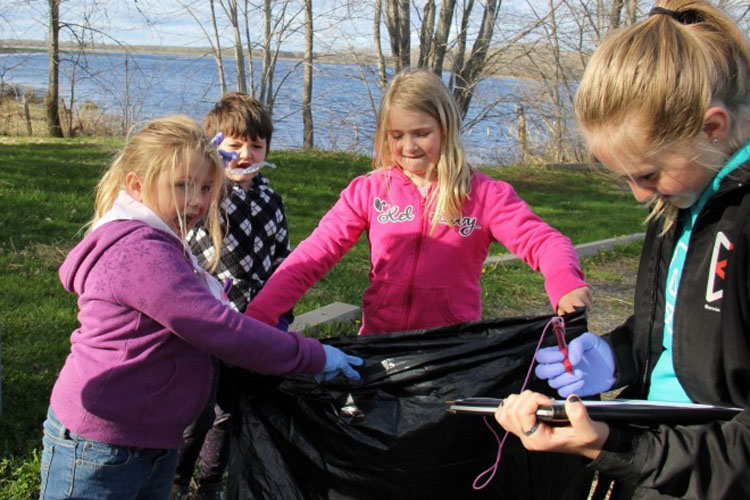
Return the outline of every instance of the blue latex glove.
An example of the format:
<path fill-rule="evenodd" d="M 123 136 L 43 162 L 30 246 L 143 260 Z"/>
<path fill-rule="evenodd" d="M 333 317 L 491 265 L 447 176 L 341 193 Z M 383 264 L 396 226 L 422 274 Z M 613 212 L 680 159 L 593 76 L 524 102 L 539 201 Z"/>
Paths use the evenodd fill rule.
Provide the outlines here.
<path fill-rule="evenodd" d="M 330 345 L 322 344 L 326 355 L 326 362 L 323 371 L 315 377 L 318 382 L 331 380 L 341 374 L 352 380 L 361 380 L 360 374 L 351 367 L 363 365 L 363 360 L 359 357 L 348 355 L 339 349 Z"/>
<path fill-rule="evenodd" d="M 586 332 L 568 343 L 568 356 L 573 369 L 573 373 L 567 373 L 563 364 L 564 355 L 557 346 L 540 349 L 536 356 L 538 364 L 534 370 L 538 378 L 547 380 L 550 387 L 557 389 L 558 393 L 562 398 L 566 398 L 570 395 L 587 396 L 599 394 L 610 389 L 614 382 L 615 363 L 612 351 L 608 343 L 592 332 Z"/>
<path fill-rule="evenodd" d="M 211 139 L 210 144 L 216 147 L 218 152 L 222 158 L 224 162 L 225 167 L 232 161 L 236 161 L 240 158 L 236 152 L 229 152 L 217 148 L 222 142 L 226 136 L 221 132 L 219 132 Z"/>

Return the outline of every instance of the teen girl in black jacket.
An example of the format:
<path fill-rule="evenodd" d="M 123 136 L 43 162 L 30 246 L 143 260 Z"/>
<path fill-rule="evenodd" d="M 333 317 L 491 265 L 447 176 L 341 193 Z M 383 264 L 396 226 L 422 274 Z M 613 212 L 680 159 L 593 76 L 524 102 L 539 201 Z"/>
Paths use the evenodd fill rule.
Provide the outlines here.
<path fill-rule="evenodd" d="M 595 52 L 582 78 L 576 96 L 576 114 L 590 151 L 603 165 L 627 182 L 638 202 L 650 202 L 652 210 L 637 279 L 633 317 L 602 338 L 588 332 L 570 342 L 569 351 L 572 373 L 567 372 L 558 348 L 541 349 L 536 373 L 567 399 L 566 408 L 571 426 L 553 427 L 536 421 L 536 407 L 550 401 L 545 395 L 529 392 L 508 397 L 496 412 L 496 419 L 506 430 L 518 436 L 527 449 L 573 453 L 592 459 L 588 469 L 596 471 L 599 485 L 576 497 L 571 490 L 566 498 L 585 498 L 587 494 L 607 493 L 612 498 L 676 498 L 731 499 L 750 498 L 750 306 L 748 268 L 750 260 L 750 58 L 747 39 L 727 15 L 702 0 L 661 0 L 644 21 L 611 34 Z M 734 419 L 700 425 L 641 427 L 593 422 L 578 398 L 626 385 L 621 397 L 682 400 L 744 408 Z"/>

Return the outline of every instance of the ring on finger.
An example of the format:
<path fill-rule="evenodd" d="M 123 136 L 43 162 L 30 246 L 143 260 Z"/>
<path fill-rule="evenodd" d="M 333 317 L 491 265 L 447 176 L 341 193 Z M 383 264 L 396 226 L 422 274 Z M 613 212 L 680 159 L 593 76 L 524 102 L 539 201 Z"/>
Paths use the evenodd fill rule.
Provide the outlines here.
<path fill-rule="evenodd" d="M 540 424 L 538 420 L 536 420 L 530 429 L 529 429 L 525 431 L 522 430 L 523 434 L 528 437 L 534 434 L 537 430 Z"/>

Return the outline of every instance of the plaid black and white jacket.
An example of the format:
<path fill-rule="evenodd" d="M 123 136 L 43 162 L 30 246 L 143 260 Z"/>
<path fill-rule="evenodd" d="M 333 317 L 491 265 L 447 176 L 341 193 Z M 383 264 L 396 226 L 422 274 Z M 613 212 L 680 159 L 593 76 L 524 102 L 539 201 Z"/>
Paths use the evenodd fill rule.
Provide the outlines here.
<path fill-rule="evenodd" d="M 253 181 L 249 189 L 245 191 L 236 183 L 229 181 L 227 197 L 222 201 L 220 213 L 222 230 L 224 237 L 218 264 L 213 273 L 222 283 L 227 278 L 231 278 L 233 283 L 228 295 L 232 308 L 243 313 L 251 299 L 258 293 L 273 272 L 290 253 L 290 245 L 285 212 L 281 196 L 269 186 L 268 179 L 259 174 Z M 214 254 L 215 250 L 209 235 L 201 223 L 188 233 L 187 241 L 200 264 L 204 265 Z"/>

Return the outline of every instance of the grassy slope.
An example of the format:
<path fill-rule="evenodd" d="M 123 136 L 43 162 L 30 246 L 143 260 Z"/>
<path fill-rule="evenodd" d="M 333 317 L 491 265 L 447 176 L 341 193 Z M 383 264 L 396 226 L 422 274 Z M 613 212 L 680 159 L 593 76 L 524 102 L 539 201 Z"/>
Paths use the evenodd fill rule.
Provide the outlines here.
<path fill-rule="evenodd" d="M 80 229 L 91 216 L 94 184 L 120 144 L 110 140 L 0 139 L 0 252 L 0 327 L 2 331 L 3 413 L 0 422 L 0 498 L 33 498 L 37 493 L 41 429 L 50 389 L 69 349 L 68 336 L 77 327 L 75 298 L 63 291 L 55 274 L 66 252 L 81 238 Z M 578 243 L 640 231 L 644 210 L 636 206 L 627 192 L 598 173 L 506 168 L 487 172 L 511 182 L 537 213 Z M 268 172 L 271 182 L 285 199 L 292 240 L 295 244 L 308 235 L 351 178 L 369 170 L 369 159 L 334 153 L 274 152 L 271 158 L 280 168 Z M 351 252 L 303 298 L 296 310 L 300 313 L 337 300 L 357 304 L 366 285 L 368 264 L 366 241 L 363 237 Z M 541 277 L 521 264 L 489 267 L 483 277 L 486 316 L 502 306 L 545 301 Z"/>

